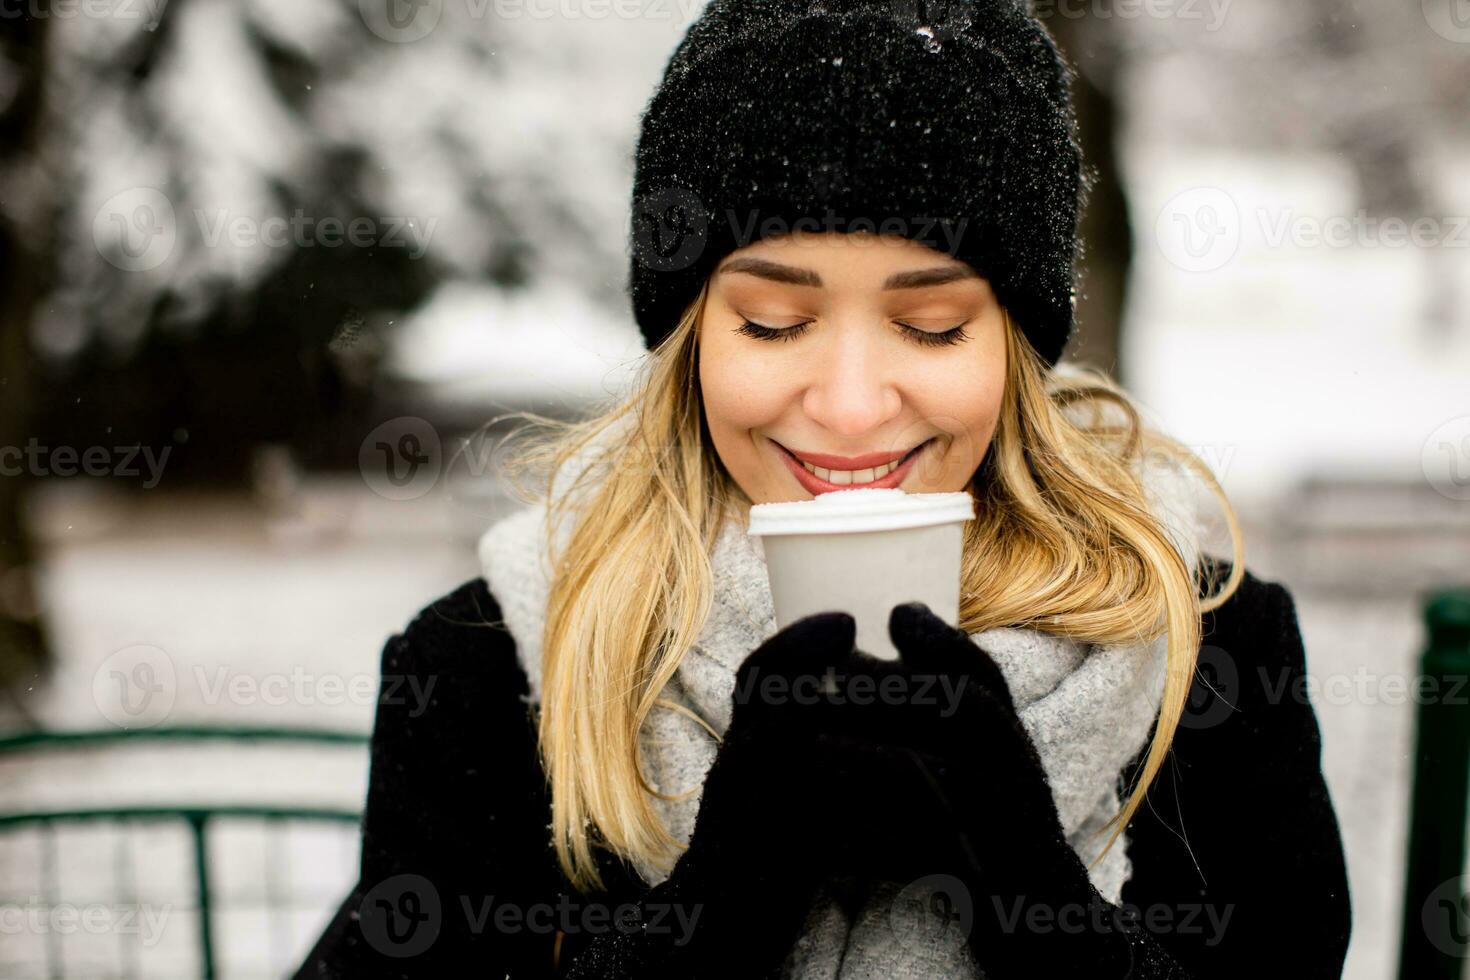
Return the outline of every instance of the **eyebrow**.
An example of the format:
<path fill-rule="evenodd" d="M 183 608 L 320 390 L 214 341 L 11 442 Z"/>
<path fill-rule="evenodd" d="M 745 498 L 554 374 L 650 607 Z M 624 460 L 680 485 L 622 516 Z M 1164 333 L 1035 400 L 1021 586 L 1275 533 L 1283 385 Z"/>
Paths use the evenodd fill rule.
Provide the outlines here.
<path fill-rule="evenodd" d="M 821 288 L 823 284 L 821 277 L 814 271 L 786 265 L 763 259 L 746 257 L 730 260 L 720 267 L 719 274 L 743 273 L 780 283 Z M 887 290 L 918 288 L 939 285 L 970 278 L 981 278 L 970 265 L 959 265 L 907 271 L 893 274 L 884 281 L 881 288 Z"/>

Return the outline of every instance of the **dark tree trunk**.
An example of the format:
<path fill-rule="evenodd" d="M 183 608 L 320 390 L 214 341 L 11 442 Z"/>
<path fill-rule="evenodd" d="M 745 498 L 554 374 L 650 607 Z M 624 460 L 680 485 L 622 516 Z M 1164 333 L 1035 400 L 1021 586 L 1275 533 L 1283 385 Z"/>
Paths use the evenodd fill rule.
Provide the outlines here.
<path fill-rule="evenodd" d="M 33 475 L 26 471 L 24 451 L 31 428 L 31 371 L 29 334 L 31 311 L 49 276 L 50 224 L 45 218 L 45 180 L 37 161 L 42 111 L 42 87 L 47 18 L 22 15 L 0 18 L 0 70 L 11 76 L 11 99 L 0 104 L 0 453 L 0 564 L 0 689 L 20 713 L 26 711 L 21 693 L 51 661 L 39 613 L 32 548 L 27 536 L 23 513 L 25 490 Z"/>
<path fill-rule="evenodd" d="M 1097 171 L 1097 180 L 1081 220 L 1079 235 L 1083 249 L 1083 278 L 1076 309 L 1078 329 L 1067 359 L 1098 366 L 1126 385 L 1126 366 L 1120 358 L 1123 312 L 1134 243 L 1117 153 L 1118 109 L 1114 93 L 1119 45 L 1105 45 L 1102 33 L 1113 28 L 1086 16 L 1051 16 L 1045 23 L 1068 59 L 1078 70 L 1072 88 L 1084 160 Z"/>

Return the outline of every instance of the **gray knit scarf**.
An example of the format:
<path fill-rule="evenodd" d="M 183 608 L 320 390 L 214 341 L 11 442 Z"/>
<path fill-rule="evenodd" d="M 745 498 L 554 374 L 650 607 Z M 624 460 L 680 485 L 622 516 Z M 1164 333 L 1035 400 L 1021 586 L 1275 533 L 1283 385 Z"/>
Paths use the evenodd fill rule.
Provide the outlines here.
<path fill-rule="evenodd" d="M 1160 706 L 1166 671 L 1166 639 L 1147 644 L 1094 645 L 1029 629 L 994 628 L 971 635 L 1003 670 L 1022 721 L 1039 752 L 1068 841 L 1086 865 L 1098 855 L 1109 835 L 1091 836 L 1120 810 L 1121 769 L 1144 745 Z M 813 905 L 803 931 L 787 957 L 783 975 L 794 980 L 984 978 L 965 939 L 928 885 L 870 882 L 857 897 L 824 888 Z M 739 520 L 727 519 L 711 555 L 715 602 L 696 643 L 687 651 L 662 694 L 723 733 L 731 720 L 735 673 L 744 657 L 777 630 L 760 539 L 749 537 Z M 539 703 L 543 628 L 551 564 L 542 551 L 545 505 L 535 505 L 497 521 L 482 537 L 478 553 L 489 585 L 500 606 L 530 686 L 530 699 Z M 656 708 L 640 733 L 649 782 L 662 792 L 676 795 L 701 785 L 718 747 L 702 726 L 679 711 Z M 1155 461 L 1140 472 L 1154 508 L 1190 569 L 1198 559 L 1198 532 L 1188 471 Z M 1125 833 L 1089 875 L 1102 896 L 1116 903 L 1131 872 Z M 700 800 L 697 791 L 678 801 L 653 801 L 674 836 L 688 843 Z M 649 886 L 664 880 L 666 873 L 651 867 L 637 866 Z M 558 474 L 553 493 L 580 468 L 581 462 Z M 564 520 L 557 549 L 565 547 L 570 522 Z"/>

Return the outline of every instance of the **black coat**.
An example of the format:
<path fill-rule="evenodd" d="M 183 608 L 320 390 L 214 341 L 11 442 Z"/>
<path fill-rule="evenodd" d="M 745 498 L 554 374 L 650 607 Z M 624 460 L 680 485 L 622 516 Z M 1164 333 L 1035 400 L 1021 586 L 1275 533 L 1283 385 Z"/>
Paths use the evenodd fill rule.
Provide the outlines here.
<path fill-rule="evenodd" d="M 362 839 L 360 876 L 297 974 L 297 978 L 535 978 L 560 976 L 590 946 L 587 962 L 627 961 L 606 951 L 619 943 L 619 913 L 646 890 L 623 863 L 601 858 L 607 892 L 577 897 L 559 870 L 549 841 L 550 801 L 536 750 L 536 711 L 510 635 L 484 579 L 476 578 L 429 605 L 385 644 Z M 1135 980 L 1157 977 L 1340 977 L 1350 934 L 1350 901 L 1339 824 L 1320 768 L 1320 728 L 1304 687 L 1305 656 L 1293 600 L 1285 588 L 1247 573 L 1232 599 L 1203 619 L 1203 644 L 1186 723 L 1175 734 L 1170 757 L 1127 829 L 1133 873 L 1121 896 L 1149 937 L 1129 976 Z M 751 976 L 761 971 L 729 966 L 758 945 L 761 917 L 758 907 L 749 913 L 749 944 L 717 952 L 689 972 L 698 976 Z M 1126 772 L 1129 782 L 1142 761 L 1142 752 Z"/>

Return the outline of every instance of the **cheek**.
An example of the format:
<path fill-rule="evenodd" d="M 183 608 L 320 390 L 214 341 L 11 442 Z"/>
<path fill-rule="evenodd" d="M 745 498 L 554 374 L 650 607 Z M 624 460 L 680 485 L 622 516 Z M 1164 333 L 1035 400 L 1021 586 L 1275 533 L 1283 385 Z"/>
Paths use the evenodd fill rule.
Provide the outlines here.
<path fill-rule="evenodd" d="M 956 414 L 966 422 L 966 427 L 978 438 L 985 437 L 992 428 L 999 414 L 1005 382 L 1004 365 L 988 361 L 971 368 L 961 384 L 957 378 L 952 389 L 957 396 L 949 400 Z"/>
<path fill-rule="evenodd" d="M 923 382 L 909 389 L 919 407 L 919 412 L 929 424 L 946 432 L 951 440 L 945 463 L 946 481 L 953 472 L 963 470 L 967 476 L 981 464 L 995 430 L 1002 404 L 1006 374 L 1003 351 L 999 357 L 977 351 L 977 356 L 951 359 L 937 359 L 925 367 Z"/>
<path fill-rule="evenodd" d="M 712 430 L 758 427 L 768 423 L 779 414 L 783 400 L 782 387 L 771 375 L 768 362 L 756 356 L 743 344 L 716 344 L 703 347 L 700 362 L 700 384 L 707 420 Z"/>

